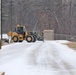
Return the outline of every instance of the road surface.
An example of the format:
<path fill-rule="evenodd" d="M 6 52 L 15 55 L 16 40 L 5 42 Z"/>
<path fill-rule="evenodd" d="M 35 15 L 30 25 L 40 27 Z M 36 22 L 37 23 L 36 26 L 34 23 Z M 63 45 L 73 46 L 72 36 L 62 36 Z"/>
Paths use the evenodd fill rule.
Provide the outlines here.
<path fill-rule="evenodd" d="M 15 43 L 8 45 L 3 46 L 1 50 L 0 51 L 0 71 L 5 71 L 5 75 L 76 75 L 76 54 L 75 50 L 73 50 L 69 48 L 65 45 L 64 45 L 57 41 L 50 41 L 40 42 L 38 41 L 34 43 L 28 43 L 25 41 L 21 43 Z"/>

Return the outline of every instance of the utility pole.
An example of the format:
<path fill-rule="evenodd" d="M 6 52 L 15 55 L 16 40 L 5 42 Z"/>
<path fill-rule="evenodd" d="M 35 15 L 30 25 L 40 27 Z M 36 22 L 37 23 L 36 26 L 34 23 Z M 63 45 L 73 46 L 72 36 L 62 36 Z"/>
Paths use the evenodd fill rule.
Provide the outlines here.
<path fill-rule="evenodd" d="M 1 43 L 2 37 L 1 31 L 2 33 L 1 28 L 1 0 L 0 1 L 0 48 L 1 50 L 2 41 Z"/>
<path fill-rule="evenodd" d="M 10 16 L 11 20 L 11 41 L 12 41 L 12 0 L 10 2 L 11 6 L 11 10 L 10 13 L 11 11 L 11 16 L 10 14 L 11 18 Z"/>

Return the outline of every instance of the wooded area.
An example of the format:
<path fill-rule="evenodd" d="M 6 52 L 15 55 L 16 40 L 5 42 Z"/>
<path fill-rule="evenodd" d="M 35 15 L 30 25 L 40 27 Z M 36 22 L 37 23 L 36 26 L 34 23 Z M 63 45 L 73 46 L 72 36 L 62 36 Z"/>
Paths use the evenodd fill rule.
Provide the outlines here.
<path fill-rule="evenodd" d="M 2 32 L 5 33 L 6 33 L 11 30 L 14 30 L 14 27 L 18 24 L 25 25 L 27 30 L 33 31 L 33 29 L 36 31 L 43 31 L 45 28 L 45 30 L 48 29 L 53 29 L 56 34 L 60 34 L 69 35 L 76 36 L 76 0 L 2 0 Z M 34 27 L 34 26 L 36 26 L 35 30 Z"/>

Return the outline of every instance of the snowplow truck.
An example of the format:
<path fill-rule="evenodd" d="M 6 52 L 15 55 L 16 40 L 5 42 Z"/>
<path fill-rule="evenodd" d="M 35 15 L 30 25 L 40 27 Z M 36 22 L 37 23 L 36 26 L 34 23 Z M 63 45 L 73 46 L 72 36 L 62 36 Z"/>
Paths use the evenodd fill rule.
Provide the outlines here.
<path fill-rule="evenodd" d="M 28 42 L 35 42 L 36 41 L 36 37 L 34 33 L 32 32 L 30 32 L 26 31 L 26 30 L 25 26 L 17 25 L 19 26 L 15 27 L 15 31 L 9 31 L 7 35 L 9 35 L 7 36 L 11 38 L 12 41 L 13 39 L 13 42 L 23 42 L 21 41 L 26 40 Z"/>

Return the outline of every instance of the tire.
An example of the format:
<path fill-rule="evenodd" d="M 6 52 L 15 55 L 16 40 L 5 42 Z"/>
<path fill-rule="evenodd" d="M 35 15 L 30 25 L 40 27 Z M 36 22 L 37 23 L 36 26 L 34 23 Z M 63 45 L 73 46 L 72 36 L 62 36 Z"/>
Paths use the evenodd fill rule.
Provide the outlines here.
<path fill-rule="evenodd" d="M 34 35 L 33 38 L 32 42 L 36 42 L 36 37 Z"/>
<path fill-rule="evenodd" d="M 19 40 L 17 36 L 13 36 L 12 40 L 15 42 L 19 42 L 17 41 Z"/>
<path fill-rule="evenodd" d="M 30 34 L 29 36 L 26 36 L 26 41 L 28 42 L 32 42 L 33 38 Z"/>

